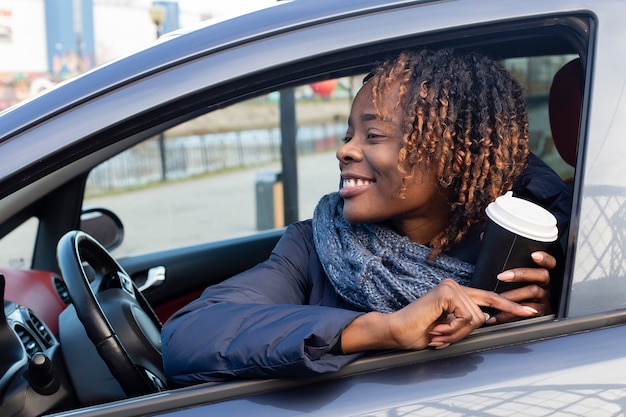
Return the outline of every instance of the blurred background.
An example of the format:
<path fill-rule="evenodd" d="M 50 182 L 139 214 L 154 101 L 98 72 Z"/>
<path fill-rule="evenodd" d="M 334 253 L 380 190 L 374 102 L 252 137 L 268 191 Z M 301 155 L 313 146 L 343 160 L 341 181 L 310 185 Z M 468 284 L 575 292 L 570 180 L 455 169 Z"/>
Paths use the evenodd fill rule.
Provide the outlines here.
<path fill-rule="evenodd" d="M 0 0 L 0 111 L 53 85 L 103 63 L 138 50 L 154 41 L 158 35 L 213 18 L 239 14 L 276 4 L 276 0 L 164 0 L 160 1 L 140 0 Z"/>

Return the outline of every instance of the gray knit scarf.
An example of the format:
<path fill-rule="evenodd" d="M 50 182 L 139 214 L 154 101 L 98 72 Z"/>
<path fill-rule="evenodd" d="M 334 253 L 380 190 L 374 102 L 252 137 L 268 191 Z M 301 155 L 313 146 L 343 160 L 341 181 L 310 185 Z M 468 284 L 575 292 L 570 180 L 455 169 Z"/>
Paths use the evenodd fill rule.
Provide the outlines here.
<path fill-rule="evenodd" d="M 324 269 L 335 289 L 342 298 L 356 307 L 368 311 L 391 312 L 398 310 L 421 296 L 447 278 L 453 278 L 462 285 L 468 286 L 475 266 L 443 254 L 438 255 L 432 262 L 426 258 L 431 250 L 427 246 L 412 242 L 408 238 L 381 224 L 351 224 L 343 217 L 343 201 L 338 193 L 332 193 L 322 198 L 315 210 L 313 220 L 313 233 L 315 246 Z"/>

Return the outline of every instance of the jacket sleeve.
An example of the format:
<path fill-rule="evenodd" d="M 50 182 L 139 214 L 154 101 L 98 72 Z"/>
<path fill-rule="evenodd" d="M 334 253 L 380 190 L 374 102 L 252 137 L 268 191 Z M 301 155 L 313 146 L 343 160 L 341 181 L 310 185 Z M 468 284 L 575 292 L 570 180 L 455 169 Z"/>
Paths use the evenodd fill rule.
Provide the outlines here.
<path fill-rule="evenodd" d="M 165 372 L 175 384 L 186 385 L 199 382 L 223 380 L 234 377 L 272 377 L 297 376 L 335 371 L 360 356 L 335 354 L 330 351 L 338 341 L 342 330 L 361 313 L 331 306 L 308 305 L 311 281 L 308 275 L 312 242 L 303 235 L 301 223 L 289 227 L 274 249 L 269 259 L 253 268 L 205 290 L 201 297 L 172 316 L 164 326 L 162 332 L 162 348 Z"/>

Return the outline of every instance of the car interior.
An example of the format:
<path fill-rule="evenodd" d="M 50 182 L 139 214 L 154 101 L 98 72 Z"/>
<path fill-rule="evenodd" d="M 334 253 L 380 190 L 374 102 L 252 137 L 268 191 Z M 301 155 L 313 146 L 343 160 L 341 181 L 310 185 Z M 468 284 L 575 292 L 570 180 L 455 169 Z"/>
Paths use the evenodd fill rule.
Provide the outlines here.
<path fill-rule="evenodd" d="M 160 326 L 177 310 L 198 296 L 202 290 L 264 260 L 284 231 L 283 226 L 260 231 L 239 231 L 233 236 L 211 236 L 209 229 L 201 239 L 170 248 L 166 244 L 176 240 L 164 232 L 158 242 L 162 247 L 123 252 L 125 243 L 133 238 L 128 220 L 115 207 L 93 207 L 86 197 L 91 173 L 100 165 L 151 140 L 207 115 L 243 105 L 286 89 L 297 89 L 322 80 L 354 78 L 357 85 L 375 61 L 408 48 L 431 48 L 450 47 L 460 50 L 479 50 L 500 60 L 510 71 L 519 76 L 528 96 L 529 108 L 537 111 L 530 115 L 531 146 L 571 187 L 576 211 L 577 160 L 585 125 L 582 111 L 585 93 L 585 64 L 589 57 L 590 18 L 583 16 L 554 16 L 471 27 L 388 40 L 285 64 L 222 85 L 199 88 L 196 94 L 124 121 L 105 132 L 95 132 L 88 148 L 65 153 L 59 165 L 35 174 L 35 180 L 21 190 L 6 194 L 0 204 L 7 215 L 0 220 L 0 251 L 12 252 L 15 239 L 32 243 L 29 251 L 0 261 L 0 287 L 4 300 L 4 315 L 0 317 L 0 391 L 4 407 L 23 408 L 20 415 L 33 415 L 102 403 L 178 388 L 169 385 L 160 361 Z M 459 344 L 440 351 L 386 352 L 369 355 L 339 371 L 333 378 L 373 370 L 436 360 L 450 356 L 557 335 L 562 331 L 554 319 L 565 316 L 576 233 L 569 233 L 561 239 L 565 253 L 563 291 L 552 315 L 479 329 Z M 197 395 L 199 400 L 233 398 L 247 394 L 293 386 L 293 381 L 272 380 L 204 384 L 202 393 L 185 392 L 186 398 Z M 210 217 L 226 215 L 209 211 L 218 205 L 210 196 L 203 199 Z M 299 179 L 297 193 L 320 197 L 307 189 L 307 179 Z M 309 384 L 327 377 L 304 378 L 296 384 Z M 332 149 L 326 149 L 325 158 L 334 159 Z"/>

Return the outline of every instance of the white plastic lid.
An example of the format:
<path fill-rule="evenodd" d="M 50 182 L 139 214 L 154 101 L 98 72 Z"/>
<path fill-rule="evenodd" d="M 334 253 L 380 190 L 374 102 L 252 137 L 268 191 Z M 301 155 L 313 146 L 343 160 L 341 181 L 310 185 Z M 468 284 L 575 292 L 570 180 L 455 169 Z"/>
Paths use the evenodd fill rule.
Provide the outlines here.
<path fill-rule="evenodd" d="M 554 242 L 558 237 L 557 220 L 551 213 L 542 207 L 529 201 L 519 198 L 513 196 L 511 190 L 504 195 L 499 197 L 487 206 L 486 213 L 490 219 L 502 227 L 512 232 L 532 240 L 544 242 Z"/>

